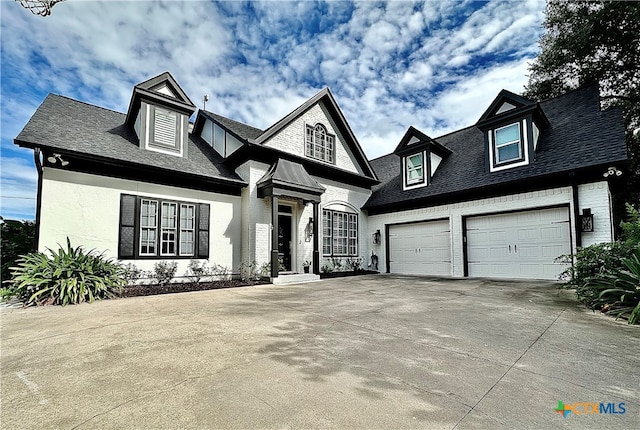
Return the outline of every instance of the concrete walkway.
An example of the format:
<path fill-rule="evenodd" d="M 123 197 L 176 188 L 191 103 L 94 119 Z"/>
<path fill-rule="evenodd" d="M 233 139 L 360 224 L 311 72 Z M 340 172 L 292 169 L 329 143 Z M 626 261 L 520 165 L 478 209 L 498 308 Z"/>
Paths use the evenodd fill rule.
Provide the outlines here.
<path fill-rule="evenodd" d="M 640 329 L 581 309 L 568 292 L 557 290 L 553 284 L 434 279 L 373 275 L 286 286 L 269 285 L 203 292 L 113 300 L 75 306 L 1 310 L 1 403 L 0 425 L 3 429 L 212 428 L 422 428 L 468 429 L 473 428 L 613 428 L 640 428 Z M 625 414 L 570 414 L 565 418 L 554 411 L 559 401 L 599 403 L 624 403 Z"/>

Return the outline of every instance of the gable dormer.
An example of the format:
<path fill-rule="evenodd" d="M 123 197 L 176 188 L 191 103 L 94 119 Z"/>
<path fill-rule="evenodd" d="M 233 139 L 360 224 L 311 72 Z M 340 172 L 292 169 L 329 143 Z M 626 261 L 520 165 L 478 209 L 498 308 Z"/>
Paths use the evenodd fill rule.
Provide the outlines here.
<path fill-rule="evenodd" d="M 186 158 L 189 126 L 189 118 L 197 108 L 169 73 L 166 72 L 141 83 L 134 87 L 125 123 L 135 131 L 140 147 L 150 151 L 163 153 Z"/>
<path fill-rule="evenodd" d="M 487 169 L 491 172 L 495 172 L 527 165 L 534 160 L 540 133 L 548 124 L 548 120 L 541 109 L 539 104 L 506 90 L 502 90 L 483 114 L 476 125 L 482 130 L 485 137 L 485 157 Z"/>
<path fill-rule="evenodd" d="M 394 151 L 394 153 L 400 157 L 403 182 L 403 190 L 412 189 L 427 186 L 441 162 L 451 153 L 451 151 L 427 135 L 411 126 L 407 131 Z"/>

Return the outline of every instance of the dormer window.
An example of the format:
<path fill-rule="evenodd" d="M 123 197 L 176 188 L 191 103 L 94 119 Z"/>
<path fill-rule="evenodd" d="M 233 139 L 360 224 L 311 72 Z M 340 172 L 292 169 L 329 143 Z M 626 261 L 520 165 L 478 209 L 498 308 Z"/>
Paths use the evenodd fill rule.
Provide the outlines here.
<path fill-rule="evenodd" d="M 545 128 L 548 124 L 548 120 L 537 103 L 505 90 L 502 90 L 483 114 L 476 125 L 485 134 L 485 156 L 487 171 L 496 172 L 528 165 L 535 161 L 535 153 L 541 129 Z"/>
<path fill-rule="evenodd" d="M 409 190 L 429 185 L 432 181 L 433 176 L 440 165 L 451 152 L 451 151 L 433 139 L 413 127 L 409 128 L 394 151 L 400 158 L 402 173 L 402 190 Z"/>
<path fill-rule="evenodd" d="M 325 127 L 321 124 L 317 124 L 314 126 L 306 125 L 306 136 L 305 155 L 309 157 L 333 164 L 335 163 L 335 144 L 334 146 L 335 136 L 328 133 Z"/>
<path fill-rule="evenodd" d="M 405 164 L 406 174 L 405 185 L 410 186 L 419 184 L 423 184 L 425 181 L 425 176 L 424 153 L 420 151 L 420 153 L 415 154 L 405 157 Z"/>
<path fill-rule="evenodd" d="M 523 159 L 523 153 L 522 142 L 519 123 L 515 123 L 507 126 L 496 129 L 494 133 L 495 149 L 495 165 L 497 165 L 517 161 Z"/>
<path fill-rule="evenodd" d="M 137 137 L 140 148 L 151 151 L 181 157 L 187 157 L 189 126 L 189 118 L 195 110 L 195 106 L 169 73 L 164 73 L 135 86 L 133 92 L 125 122 L 127 126 L 132 128 Z"/>

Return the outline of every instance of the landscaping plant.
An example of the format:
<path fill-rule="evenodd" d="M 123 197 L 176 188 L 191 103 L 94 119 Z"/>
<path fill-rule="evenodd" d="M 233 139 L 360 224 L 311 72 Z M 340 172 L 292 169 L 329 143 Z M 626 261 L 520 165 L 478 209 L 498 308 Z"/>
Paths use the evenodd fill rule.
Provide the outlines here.
<path fill-rule="evenodd" d="M 57 252 L 47 249 L 50 255 L 40 252 L 36 252 L 25 255 L 17 260 L 17 266 L 12 268 L 11 291 L 27 305 L 56 304 L 62 305 L 79 303 L 112 297 L 120 294 L 122 288 L 126 282 L 122 276 L 121 267 L 116 263 L 93 250 L 86 252 L 81 246 L 74 248 L 67 237 L 67 249 L 60 247 Z"/>
<path fill-rule="evenodd" d="M 616 313 L 619 317 L 629 314 L 629 322 L 632 324 L 638 321 L 640 310 L 638 306 L 640 292 L 637 290 L 640 277 L 640 270 L 638 264 L 640 241 L 640 214 L 631 205 L 627 205 L 627 213 L 628 221 L 621 224 L 622 230 L 622 240 L 617 242 L 597 244 L 578 249 L 574 262 L 571 255 L 561 256 L 558 260 L 563 263 L 574 263 L 561 274 L 561 279 L 566 280 L 565 286 L 569 288 L 575 288 L 578 299 L 592 309 L 598 309 L 605 313 Z"/>
<path fill-rule="evenodd" d="M 173 261 L 172 262 L 164 261 L 155 263 L 153 269 L 150 274 L 151 278 L 156 281 L 158 285 L 163 286 L 171 282 L 172 279 L 174 278 L 177 271 L 177 262 Z"/>
<path fill-rule="evenodd" d="M 640 245 L 635 248 L 630 258 L 625 258 L 623 261 L 625 269 L 617 270 L 612 274 L 601 275 L 595 277 L 588 283 L 592 290 L 597 293 L 597 298 L 594 303 L 594 308 L 598 308 L 603 312 L 610 313 L 615 313 L 617 317 L 628 315 L 628 320 L 629 324 L 636 324 L 640 319 Z"/>

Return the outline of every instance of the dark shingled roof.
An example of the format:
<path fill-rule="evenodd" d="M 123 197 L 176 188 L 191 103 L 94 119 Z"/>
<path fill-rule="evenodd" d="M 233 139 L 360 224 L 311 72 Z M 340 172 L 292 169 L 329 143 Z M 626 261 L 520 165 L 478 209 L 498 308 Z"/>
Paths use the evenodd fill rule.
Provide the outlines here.
<path fill-rule="evenodd" d="M 209 179 L 229 181 L 244 185 L 244 181 L 233 171 L 223 164 L 223 159 L 198 136 L 190 135 L 187 150 L 187 157 L 183 158 L 146 150 L 138 146 L 138 140 L 134 132 L 124 124 L 127 115 L 57 95 L 49 94 L 14 141 L 19 145 L 29 147 L 38 147 L 78 155 L 83 155 L 131 163 L 199 176 Z"/>
<path fill-rule="evenodd" d="M 307 191 L 319 193 L 323 193 L 326 189 L 310 176 L 301 164 L 284 159 L 280 159 L 273 165 L 257 183 L 257 186 L 270 182 L 276 185 L 282 185 L 300 189 Z"/>
<path fill-rule="evenodd" d="M 205 116 L 211 119 L 216 121 L 225 127 L 232 132 L 236 134 L 240 137 L 246 140 L 255 139 L 263 134 L 263 130 L 259 129 L 237 121 L 227 118 L 209 111 L 201 111 Z"/>
<path fill-rule="evenodd" d="M 428 186 L 403 191 L 400 159 L 398 155 L 390 154 L 376 159 L 370 162 L 382 184 L 377 186 L 364 208 L 372 210 L 412 204 L 419 201 L 422 206 L 429 205 L 430 200 L 443 201 L 449 196 L 481 189 L 496 189 L 518 181 L 535 181 L 546 176 L 579 170 L 606 164 L 627 161 L 623 119 L 619 109 L 600 110 L 598 88 L 594 85 L 573 91 L 557 98 L 541 102 L 540 106 L 550 122 L 549 127 L 540 132 L 540 138 L 534 158 L 529 165 L 492 173 L 485 169 L 485 143 L 483 134 L 475 125 L 437 138 L 438 142 L 451 150 L 452 154 L 445 158 L 435 172 Z"/>

